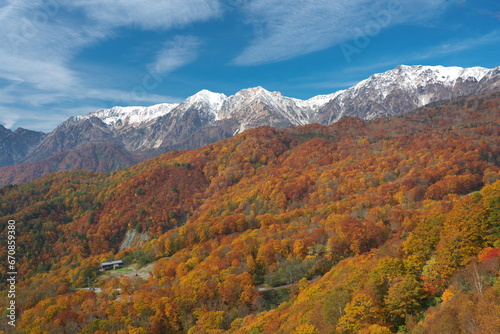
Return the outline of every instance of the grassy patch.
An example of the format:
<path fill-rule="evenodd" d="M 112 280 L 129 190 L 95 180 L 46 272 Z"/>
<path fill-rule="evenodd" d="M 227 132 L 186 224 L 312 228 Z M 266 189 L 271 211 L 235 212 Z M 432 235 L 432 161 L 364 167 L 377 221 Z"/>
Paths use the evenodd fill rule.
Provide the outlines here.
<path fill-rule="evenodd" d="M 134 272 L 134 270 L 127 267 L 123 267 L 125 268 L 122 268 L 111 270 L 106 271 L 105 273 L 111 276 L 118 277 L 124 276 Z"/>

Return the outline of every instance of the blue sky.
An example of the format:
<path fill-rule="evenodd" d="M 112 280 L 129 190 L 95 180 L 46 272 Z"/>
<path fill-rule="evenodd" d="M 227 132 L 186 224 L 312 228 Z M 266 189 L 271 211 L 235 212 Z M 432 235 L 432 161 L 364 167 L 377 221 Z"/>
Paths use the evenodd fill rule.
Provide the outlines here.
<path fill-rule="evenodd" d="M 68 117 L 118 105 L 149 105 L 166 102 L 179 102 L 202 89 L 231 95 L 244 88 L 260 86 L 272 91 L 277 90 L 288 96 L 304 99 L 320 94 L 326 94 L 349 87 L 373 74 L 391 69 L 400 64 L 410 65 L 479 66 L 492 68 L 500 65 L 500 1 L 492 0 L 191 0 L 0 0 L 0 123 L 11 129 L 19 127 L 48 132 Z"/>

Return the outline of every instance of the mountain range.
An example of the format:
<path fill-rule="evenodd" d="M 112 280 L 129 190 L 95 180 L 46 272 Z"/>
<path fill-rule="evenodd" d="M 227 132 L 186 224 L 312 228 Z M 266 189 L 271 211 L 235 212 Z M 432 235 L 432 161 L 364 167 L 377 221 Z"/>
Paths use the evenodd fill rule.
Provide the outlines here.
<path fill-rule="evenodd" d="M 376 74 L 348 89 L 303 100 L 283 96 L 280 92 L 271 92 L 261 87 L 244 89 L 231 96 L 202 90 L 179 104 L 160 104 L 148 107 L 114 107 L 110 109 L 103 109 L 81 116 L 72 116 L 47 135 L 22 129 L 13 132 L 0 127 L 0 167 L 0 185 L 25 182 L 57 171 L 70 170 L 83 170 L 107 172 L 125 168 L 168 151 L 197 148 L 235 135 L 251 128 L 269 126 L 281 128 L 316 123 L 331 124 L 346 116 L 353 116 L 363 119 L 372 119 L 405 113 L 433 102 L 453 99 L 457 97 L 500 91 L 500 67 L 489 69 L 478 67 L 467 68 L 434 66 L 401 66 L 387 72 Z"/>

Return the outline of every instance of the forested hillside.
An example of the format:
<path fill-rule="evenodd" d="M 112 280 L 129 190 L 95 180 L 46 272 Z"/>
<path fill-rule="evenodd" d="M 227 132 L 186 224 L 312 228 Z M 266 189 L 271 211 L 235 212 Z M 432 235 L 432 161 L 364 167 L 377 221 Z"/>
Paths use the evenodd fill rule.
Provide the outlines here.
<path fill-rule="evenodd" d="M 500 92 L 435 104 L 408 114 L 370 121 L 347 117 L 329 126 L 316 124 L 282 129 L 261 127 L 196 150 L 170 152 L 127 169 L 111 173 L 62 172 L 26 184 L 0 188 L 0 226 L 2 240 L 6 240 L 8 219 L 17 221 L 18 315 L 17 333 L 285 333 L 496 333 L 500 325 L 500 285 L 499 274 L 500 234 Z M 100 262 L 117 259 L 139 267 L 155 262 L 150 277 L 105 275 L 98 271 Z M 119 251 L 128 230 L 152 238 L 141 246 Z M 99 292 L 82 289 L 90 283 L 101 288 Z M 15 332 L 1 321 L 0 330 Z M 6 247 L 0 248 L 0 257 L 7 258 Z M 1 308 L 7 307 L 3 297 Z"/>

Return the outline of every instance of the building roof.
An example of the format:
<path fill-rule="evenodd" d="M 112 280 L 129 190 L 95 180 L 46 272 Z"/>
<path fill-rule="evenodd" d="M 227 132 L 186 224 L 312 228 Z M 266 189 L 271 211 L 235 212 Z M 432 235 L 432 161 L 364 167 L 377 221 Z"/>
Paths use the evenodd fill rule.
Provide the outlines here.
<path fill-rule="evenodd" d="M 116 260 L 114 261 L 104 262 L 99 265 L 102 267 L 107 266 L 118 265 L 116 264 L 120 265 L 124 263 L 123 262 L 122 260 Z"/>

